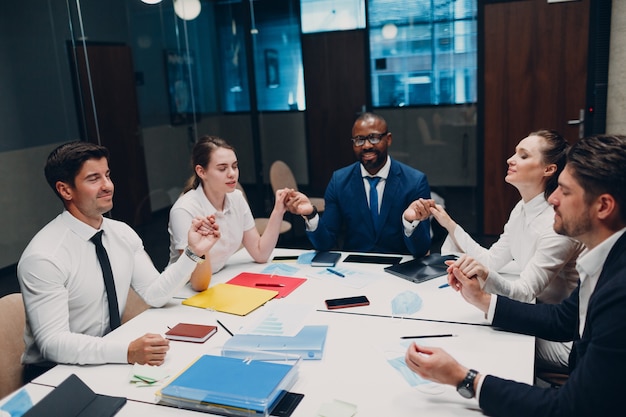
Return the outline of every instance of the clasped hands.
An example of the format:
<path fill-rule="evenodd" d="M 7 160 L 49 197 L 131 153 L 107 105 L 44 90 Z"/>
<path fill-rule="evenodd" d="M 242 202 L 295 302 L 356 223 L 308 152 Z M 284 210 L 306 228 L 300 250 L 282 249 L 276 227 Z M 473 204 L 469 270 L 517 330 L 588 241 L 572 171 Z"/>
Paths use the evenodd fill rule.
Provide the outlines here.
<path fill-rule="evenodd" d="M 210 215 L 208 216 L 198 216 L 192 219 L 192 224 L 188 233 L 188 244 L 191 250 L 198 255 L 207 254 L 214 244 L 218 241 L 221 236 L 221 233 L 215 219 L 215 215 Z"/>
<path fill-rule="evenodd" d="M 431 216 L 431 208 L 435 208 L 436 204 L 433 199 L 427 199 L 421 198 L 412 202 L 406 209 L 403 214 L 403 218 L 408 222 L 419 221 L 423 221 L 427 219 Z"/>

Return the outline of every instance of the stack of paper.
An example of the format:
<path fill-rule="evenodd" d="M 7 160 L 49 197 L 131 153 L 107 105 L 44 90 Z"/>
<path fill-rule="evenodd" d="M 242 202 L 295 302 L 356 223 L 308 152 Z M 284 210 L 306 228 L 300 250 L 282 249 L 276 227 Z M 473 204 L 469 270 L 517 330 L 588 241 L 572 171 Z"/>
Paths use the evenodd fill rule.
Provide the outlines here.
<path fill-rule="evenodd" d="M 295 383 L 299 361 L 291 362 L 268 362 L 259 360 L 241 359 L 221 356 L 203 355 L 156 394 L 161 403 L 177 407 L 236 416 L 269 415 L 274 405 L 279 402 L 288 389 Z"/>
<path fill-rule="evenodd" d="M 322 325 L 317 326 L 311 325 L 309 326 L 304 326 L 300 332 L 294 336 L 276 336 L 244 334 L 238 334 L 227 340 L 222 349 L 222 354 L 227 356 L 244 358 L 250 351 L 254 351 L 280 353 L 288 355 L 297 355 L 305 360 L 317 360 L 322 359 L 328 326 Z"/>

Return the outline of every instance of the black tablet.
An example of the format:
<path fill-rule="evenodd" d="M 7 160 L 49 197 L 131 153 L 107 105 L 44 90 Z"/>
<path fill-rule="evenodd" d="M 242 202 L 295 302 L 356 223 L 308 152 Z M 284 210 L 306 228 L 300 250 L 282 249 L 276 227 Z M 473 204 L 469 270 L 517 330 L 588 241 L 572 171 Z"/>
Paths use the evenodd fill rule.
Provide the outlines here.
<path fill-rule="evenodd" d="M 344 262 L 365 263 L 394 265 L 401 262 L 402 258 L 401 256 L 394 256 L 372 255 L 360 255 L 352 254 L 342 261 Z"/>

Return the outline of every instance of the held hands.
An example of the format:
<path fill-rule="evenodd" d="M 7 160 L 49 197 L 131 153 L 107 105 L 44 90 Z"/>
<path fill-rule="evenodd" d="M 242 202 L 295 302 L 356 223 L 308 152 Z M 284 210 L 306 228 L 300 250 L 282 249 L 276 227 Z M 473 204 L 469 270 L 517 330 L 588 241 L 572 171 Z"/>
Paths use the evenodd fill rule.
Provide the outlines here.
<path fill-rule="evenodd" d="M 133 364 L 137 363 L 142 365 L 145 364 L 156 366 L 163 364 L 166 354 L 169 349 L 169 341 L 160 335 L 147 333 L 143 336 L 131 342 L 129 345 L 127 353 L 127 359 L 128 363 Z"/>
<path fill-rule="evenodd" d="M 407 350 L 405 357 L 405 362 L 409 368 L 420 376 L 424 378 L 438 383 L 456 386 L 464 379 L 468 369 L 461 365 L 445 351 L 439 348 L 420 346 L 413 342 Z"/>
<path fill-rule="evenodd" d="M 488 311 L 491 300 L 491 296 L 482 290 L 480 281 L 477 279 L 479 274 L 487 276 L 489 270 L 467 255 L 463 255 L 457 261 L 446 261 L 449 285 L 456 291 L 461 292 L 462 297 L 468 302 L 476 307 L 485 313 Z"/>
<path fill-rule="evenodd" d="M 197 254 L 207 254 L 212 247 L 219 239 L 221 235 L 218 224 L 216 223 L 214 214 L 209 216 L 203 217 L 199 216 L 192 219 L 192 224 L 188 233 L 188 244 L 193 252 Z"/>
<path fill-rule="evenodd" d="M 289 190 L 289 194 L 287 196 L 285 201 L 287 208 L 289 212 L 295 215 L 305 216 L 311 214 L 313 211 L 313 207 L 308 197 L 304 194 L 298 191 L 293 190 Z"/>
<path fill-rule="evenodd" d="M 289 197 L 294 190 L 287 188 L 276 190 L 275 203 L 273 211 L 274 211 L 282 215 L 288 210 L 287 202 Z"/>
<path fill-rule="evenodd" d="M 434 200 L 430 199 L 425 199 L 421 198 L 412 202 L 403 213 L 404 219 L 408 221 L 408 222 L 412 222 L 416 220 L 423 221 L 429 218 L 431 214 L 430 208 L 435 206 Z"/>
<path fill-rule="evenodd" d="M 442 206 L 437 204 L 435 204 L 430 208 L 430 212 L 440 225 L 448 231 L 448 233 L 452 235 L 457 225 Z"/>

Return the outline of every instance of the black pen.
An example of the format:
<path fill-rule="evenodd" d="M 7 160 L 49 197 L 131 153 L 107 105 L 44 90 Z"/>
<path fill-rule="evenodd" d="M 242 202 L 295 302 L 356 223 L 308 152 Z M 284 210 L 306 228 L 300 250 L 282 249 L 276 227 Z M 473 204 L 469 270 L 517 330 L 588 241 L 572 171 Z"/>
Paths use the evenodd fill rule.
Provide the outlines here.
<path fill-rule="evenodd" d="M 219 325 L 231 336 L 233 336 L 233 333 L 223 324 L 218 320 L 216 320 Z"/>
<path fill-rule="evenodd" d="M 286 284 L 278 283 L 256 283 L 255 286 L 270 287 L 284 287 L 285 285 Z"/>
<path fill-rule="evenodd" d="M 330 268 L 326 268 L 327 271 L 340 277 L 345 277 L 345 275 L 344 274 L 340 272 Z"/>
<path fill-rule="evenodd" d="M 455 334 L 434 334 L 432 335 L 428 335 L 408 336 L 402 336 L 401 339 L 412 339 L 431 338 L 450 337 L 454 337 L 458 336 Z"/>

